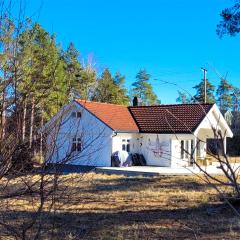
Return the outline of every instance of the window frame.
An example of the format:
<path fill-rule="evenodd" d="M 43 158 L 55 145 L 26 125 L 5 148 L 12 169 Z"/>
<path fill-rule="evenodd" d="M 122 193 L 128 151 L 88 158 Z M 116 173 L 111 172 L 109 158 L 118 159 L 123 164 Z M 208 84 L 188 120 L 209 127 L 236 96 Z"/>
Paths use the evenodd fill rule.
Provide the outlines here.
<path fill-rule="evenodd" d="M 76 137 L 72 138 L 71 152 L 74 153 L 78 153 L 82 151 L 82 141 L 81 137 Z"/>
<path fill-rule="evenodd" d="M 122 151 L 126 151 L 126 152 L 130 153 L 131 149 L 131 142 L 129 138 L 122 138 L 121 141 L 122 139 L 121 143 L 122 147 Z"/>
<path fill-rule="evenodd" d="M 80 111 L 74 111 L 71 113 L 71 117 L 74 118 L 81 119 L 82 117 L 82 112 Z"/>

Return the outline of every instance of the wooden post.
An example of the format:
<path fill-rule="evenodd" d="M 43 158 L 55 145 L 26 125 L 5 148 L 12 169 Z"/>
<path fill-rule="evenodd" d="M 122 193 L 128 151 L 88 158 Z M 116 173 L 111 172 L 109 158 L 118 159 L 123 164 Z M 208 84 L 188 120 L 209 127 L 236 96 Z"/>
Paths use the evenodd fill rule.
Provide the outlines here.
<path fill-rule="evenodd" d="M 193 148 L 194 146 L 193 160 L 194 158 L 193 168 L 195 168 L 195 163 L 197 160 L 197 138 L 198 137 L 194 136 L 194 141 Z"/>
<path fill-rule="evenodd" d="M 227 152 L 227 137 L 225 136 L 223 141 L 225 142 L 223 142 L 224 148 L 223 150 L 225 155 Z"/>

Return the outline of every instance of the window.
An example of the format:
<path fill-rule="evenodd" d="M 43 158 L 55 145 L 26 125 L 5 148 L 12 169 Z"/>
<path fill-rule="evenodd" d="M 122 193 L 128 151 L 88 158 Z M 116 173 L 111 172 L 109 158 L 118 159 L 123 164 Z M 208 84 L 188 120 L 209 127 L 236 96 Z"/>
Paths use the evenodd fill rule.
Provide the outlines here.
<path fill-rule="evenodd" d="M 191 159 L 195 158 L 194 157 L 194 151 L 195 153 L 194 144 L 194 140 L 191 140 L 191 149 L 190 147 Z"/>
<path fill-rule="evenodd" d="M 181 159 L 185 158 L 184 157 L 184 142 L 185 141 L 181 140 Z"/>
<path fill-rule="evenodd" d="M 71 116 L 74 118 L 81 118 L 82 115 L 81 112 L 72 112 Z"/>
<path fill-rule="evenodd" d="M 197 156 L 200 156 L 201 154 L 201 145 L 200 147 L 201 142 L 198 138 L 197 143 Z"/>
<path fill-rule="evenodd" d="M 130 150 L 130 139 L 122 139 L 122 149 L 123 151 L 127 151 L 129 154 Z"/>
<path fill-rule="evenodd" d="M 71 151 L 74 152 L 81 152 L 82 148 L 81 138 L 73 138 L 72 143 L 72 147 Z"/>
<path fill-rule="evenodd" d="M 181 140 L 181 159 L 189 159 L 190 157 L 190 155 L 193 149 L 193 142 L 192 140 L 190 144 L 190 140 Z"/>
<path fill-rule="evenodd" d="M 185 157 L 186 159 L 189 158 L 189 142 L 187 139 L 185 142 Z"/>

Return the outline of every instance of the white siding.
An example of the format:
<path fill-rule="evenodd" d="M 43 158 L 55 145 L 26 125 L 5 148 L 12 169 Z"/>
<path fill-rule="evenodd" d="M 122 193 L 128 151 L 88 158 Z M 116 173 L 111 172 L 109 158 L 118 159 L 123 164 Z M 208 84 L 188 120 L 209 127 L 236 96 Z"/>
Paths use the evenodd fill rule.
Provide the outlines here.
<path fill-rule="evenodd" d="M 142 153 L 146 160 L 147 164 L 147 165 L 160 166 L 164 166 L 169 167 L 171 164 L 171 139 L 170 139 L 168 134 L 141 134 L 140 138 L 139 147 L 139 153 Z M 157 146 L 157 136 L 159 140 L 159 146 Z M 154 151 L 158 151 L 159 154 L 154 153 Z"/>
<path fill-rule="evenodd" d="M 117 134 L 113 135 L 112 144 L 112 152 L 121 151 L 122 149 L 122 140 L 125 139 L 127 140 L 128 138 L 130 141 L 130 153 L 138 153 L 139 151 L 139 138 L 138 134 L 132 133 L 115 133 Z"/>
<path fill-rule="evenodd" d="M 170 135 L 172 144 L 171 145 L 171 153 L 172 151 L 171 159 L 171 167 L 175 167 L 188 166 L 189 164 L 190 155 L 184 153 L 184 157 L 182 159 L 181 156 L 181 142 L 182 140 L 186 142 L 187 140 L 188 142 L 188 149 L 185 148 L 186 151 L 190 153 L 191 151 L 191 140 L 194 140 L 194 136 L 191 134 L 180 134 L 176 135 Z"/>
<path fill-rule="evenodd" d="M 48 145 L 49 149 L 48 154 L 48 158 L 50 155 L 50 161 L 54 162 L 80 165 L 99 166 L 111 166 L 112 138 L 113 131 L 89 112 L 76 103 L 71 103 L 68 109 L 62 116 L 60 127 L 56 127 L 56 121 L 53 127 L 49 127 L 50 131 L 48 137 Z M 66 157 L 71 152 L 72 140 L 76 137 L 80 137 L 82 140 L 82 152 L 76 154 L 72 154 L 67 160 Z M 74 111 L 79 111 L 83 114 L 79 121 L 79 119 L 71 117 L 71 113 Z M 55 151 L 51 154 L 52 149 Z"/>

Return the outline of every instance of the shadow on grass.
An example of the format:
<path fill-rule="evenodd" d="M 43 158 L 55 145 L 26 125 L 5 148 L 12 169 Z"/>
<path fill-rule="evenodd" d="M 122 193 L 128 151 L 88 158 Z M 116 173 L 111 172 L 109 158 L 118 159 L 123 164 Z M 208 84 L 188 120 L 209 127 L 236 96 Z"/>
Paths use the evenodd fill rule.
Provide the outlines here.
<path fill-rule="evenodd" d="M 183 180 L 182 177 L 159 177 L 155 178 L 151 177 L 130 177 L 122 176 L 120 177 L 114 177 L 106 179 L 100 177 L 93 182 L 89 188 L 83 189 L 79 186 L 79 191 L 83 192 L 96 193 L 116 191 L 132 191 L 148 189 L 153 188 L 157 191 L 160 191 L 165 188 L 174 190 L 191 191 L 204 191 L 210 187 L 206 183 L 202 183 L 196 178 L 192 178 Z"/>
<path fill-rule="evenodd" d="M 43 230 L 42 228 L 43 239 L 49 238 L 54 239 L 66 239 L 70 234 L 78 239 L 123 239 L 117 237 L 121 236 L 125 239 L 193 239 L 196 237 L 206 237 L 206 239 L 217 239 L 224 236 L 225 240 L 232 234 L 231 231 L 240 234 L 239 222 L 224 205 L 203 205 L 197 208 L 169 209 L 157 209 L 133 211 L 123 211 L 113 212 L 109 211 L 99 212 L 84 212 L 80 213 L 68 212 L 43 213 L 41 217 L 43 220 Z M 0 216 L 4 216 L 4 222 L 20 230 L 22 226 L 18 223 L 22 221 L 27 222 L 28 218 L 32 218 L 32 213 L 19 211 L 9 212 L 2 211 Z M 208 212 L 211 208 L 211 213 Z"/>

